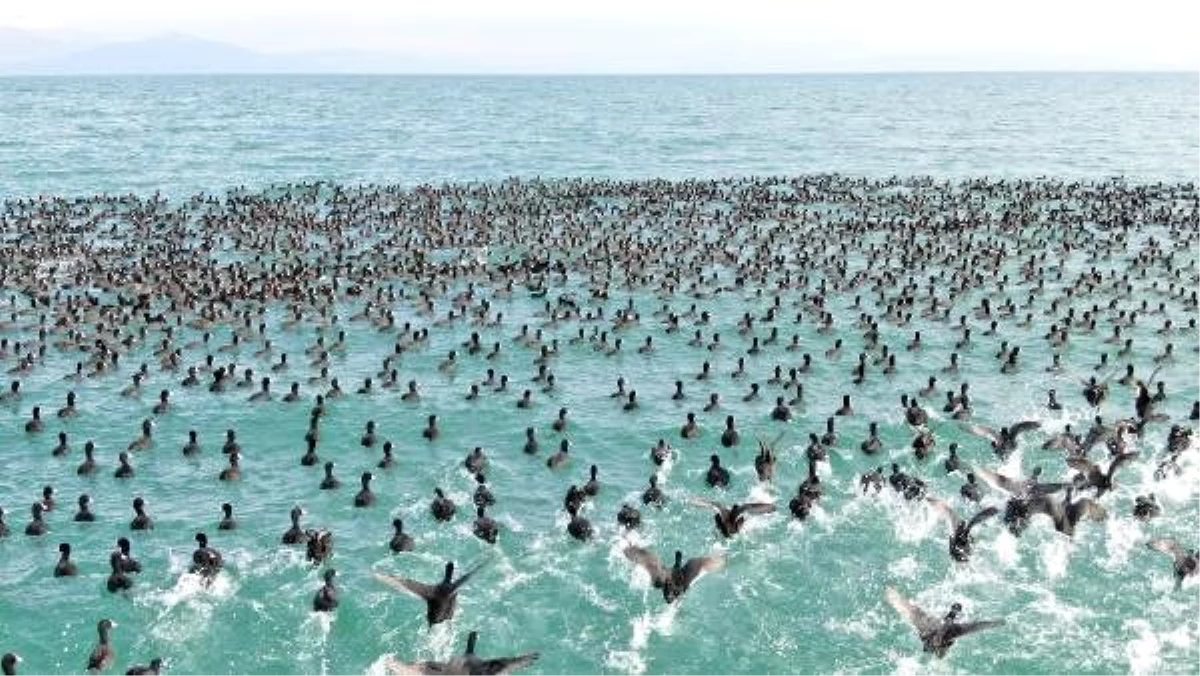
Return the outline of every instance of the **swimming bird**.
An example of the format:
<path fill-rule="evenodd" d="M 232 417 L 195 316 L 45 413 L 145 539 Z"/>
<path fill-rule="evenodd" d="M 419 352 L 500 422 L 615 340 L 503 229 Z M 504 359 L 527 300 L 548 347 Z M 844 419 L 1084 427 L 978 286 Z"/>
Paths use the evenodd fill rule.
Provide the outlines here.
<path fill-rule="evenodd" d="M 223 566 L 223 558 L 218 551 L 208 546 L 208 539 L 205 533 L 200 532 L 195 535 L 195 540 L 198 545 L 192 556 L 192 564 L 189 570 L 194 574 L 198 574 L 207 581 L 211 581 L 219 573 Z"/>
<path fill-rule="evenodd" d="M 127 590 L 131 588 L 133 584 L 132 578 L 127 573 L 125 564 L 125 560 L 120 551 L 115 551 L 110 554 L 110 574 L 107 579 L 106 584 L 107 590 L 111 593 Z"/>
<path fill-rule="evenodd" d="M 430 505 L 430 510 L 435 519 L 442 522 L 450 521 L 454 517 L 457 508 L 455 503 L 445 495 L 444 491 L 440 488 L 435 488 L 435 497 Z"/>
<path fill-rule="evenodd" d="M 891 606 L 910 624 L 915 628 L 926 652 L 934 654 L 938 658 L 944 657 L 950 648 L 959 638 L 978 631 L 1001 626 L 1005 623 L 1004 620 L 992 620 L 961 623 L 956 620 L 962 609 L 961 605 L 957 603 L 952 604 L 950 611 L 942 620 L 936 619 L 904 597 L 894 587 L 888 587 L 884 595 Z"/>
<path fill-rule="evenodd" d="M 111 619 L 103 619 L 97 624 L 98 642 L 91 654 L 87 663 L 87 671 L 94 673 L 108 670 L 112 665 L 115 659 L 115 652 L 110 642 L 110 631 L 118 626 Z"/>
<path fill-rule="evenodd" d="M 414 547 L 414 541 L 412 537 L 404 532 L 404 522 L 399 518 L 395 518 L 392 522 L 394 532 L 389 542 L 389 548 L 394 553 L 412 551 Z"/>
<path fill-rule="evenodd" d="M 58 548 L 60 553 L 60 557 L 54 569 L 54 577 L 73 577 L 78 575 L 78 569 L 75 563 L 70 559 L 71 551 L 71 547 L 69 543 L 61 543 Z"/>
<path fill-rule="evenodd" d="M 0 659 L 0 669 L 5 676 L 15 676 L 17 673 L 17 665 L 22 662 L 22 658 L 15 653 L 10 652 L 3 655 Z"/>
<path fill-rule="evenodd" d="M 1062 500 L 1056 500 L 1050 495 L 1041 495 L 1036 497 L 1028 504 L 1031 512 L 1044 514 L 1052 519 L 1055 529 L 1069 537 L 1073 537 L 1077 523 L 1085 517 L 1095 521 L 1103 520 L 1107 515 L 1106 510 L 1096 501 L 1089 498 L 1081 498 L 1073 501 L 1074 486 L 1068 486 Z"/>
<path fill-rule="evenodd" d="M 933 496 L 926 499 L 936 507 L 941 514 L 946 518 L 951 527 L 951 535 L 949 541 L 949 550 L 951 557 L 960 562 L 966 562 L 970 557 L 972 546 L 971 530 L 982 522 L 999 513 L 999 509 L 993 506 L 980 510 L 969 521 L 965 521 L 944 501 Z"/>
<path fill-rule="evenodd" d="M 1038 497 L 1051 494 L 1068 487 L 1070 484 L 1058 482 L 1043 483 L 1038 480 L 1042 471 L 1040 467 L 1035 467 L 1028 479 L 1012 478 L 984 468 L 977 468 L 973 474 L 984 479 L 990 484 L 1009 493 L 1010 497 L 1006 504 L 1002 519 L 1012 534 L 1018 536 L 1025 530 L 1031 511 L 1031 501 Z"/>
<path fill-rule="evenodd" d="M 304 512 L 302 508 L 298 506 L 294 506 L 290 512 L 291 526 L 284 534 L 281 539 L 283 544 L 288 545 L 305 544 L 307 541 L 307 534 L 300 525 L 300 518 Z"/>
<path fill-rule="evenodd" d="M 1021 421 L 1011 426 L 1003 427 L 997 430 L 981 425 L 968 425 L 967 430 L 976 435 L 988 439 L 991 443 L 991 447 L 998 456 L 1005 457 L 1012 451 L 1016 449 L 1018 434 L 1040 428 L 1041 424 L 1037 421 Z"/>
<path fill-rule="evenodd" d="M 154 675 L 160 674 L 163 666 L 164 660 L 160 657 L 156 657 L 150 661 L 149 665 L 136 665 L 132 666 L 125 672 L 127 676 Z"/>
<path fill-rule="evenodd" d="M 725 564 L 725 558 L 719 555 L 695 557 L 684 562 L 682 552 L 677 550 L 674 556 L 674 563 L 669 570 L 665 567 L 659 557 L 648 550 L 637 546 L 629 546 L 624 549 L 624 556 L 645 570 L 650 576 L 653 587 L 661 590 L 665 603 L 672 603 L 681 597 L 702 574 L 721 570 Z"/>
<path fill-rule="evenodd" d="M 314 612 L 330 612 L 336 609 L 339 605 L 338 592 L 334 584 L 334 579 L 337 572 L 333 569 L 327 569 L 323 574 L 323 585 L 316 593 L 313 599 L 312 604 Z"/>
<path fill-rule="evenodd" d="M 765 514 L 772 513 L 777 509 L 773 503 L 760 503 L 756 502 L 744 503 L 736 503 L 728 507 L 718 502 L 700 498 L 694 498 L 690 501 L 696 505 L 711 509 L 715 512 L 714 521 L 719 532 L 726 538 L 732 537 L 740 531 L 745 522 L 746 516 L 752 514 Z"/>
<path fill-rule="evenodd" d="M 1114 477 L 1117 470 L 1122 466 L 1138 456 L 1137 452 L 1127 452 L 1119 454 L 1112 459 L 1107 471 L 1102 471 L 1098 465 L 1080 456 L 1069 457 L 1066 462 L 1071 468 L 1080 472 L 1073 480 L 1073 486 L 1077 489 L 1095 488 L 1097 499 L 1115 487 Z"/>
<path fill-rule="evenodd" d="M 388 660 L 387 668 L 391 674 L 410 674 L 436 676 L 452 674 L 477 675 L 507 674 L 528 667 L 541 657 L 538 652 L 527 653 L 519 656 L 484 659 L 475 655 L 478 632 L 472 631 L 468 634 L 466 651 L 460 656 L 453 657 L 446 661 L 424 661 L 412 664 L 401 663 L 392 658 Z"/>
<path fill-rule="evenodd" d="M 314 565 L 318 565 L 328 559 L 333 554 L 333 536 L 331 531 L 325 530 L 310 530 L 306 532 L 306 559 Z"/>
<path fill-rule="evenodd" d="M 426 604 L 426 622 L 431 626 L 452 618 L 457 607 L 457 599 L 460 589 L 487 563 L 485 560 L 458 578 L 454 579 L 455 566 L 453 562 L 446 562 L 443 579 L 438 583 L 431 585 L 409 579 L 376 572 L 373 576 L 381 582 L 395 589 L 412 594 L 424 600 Z"/>

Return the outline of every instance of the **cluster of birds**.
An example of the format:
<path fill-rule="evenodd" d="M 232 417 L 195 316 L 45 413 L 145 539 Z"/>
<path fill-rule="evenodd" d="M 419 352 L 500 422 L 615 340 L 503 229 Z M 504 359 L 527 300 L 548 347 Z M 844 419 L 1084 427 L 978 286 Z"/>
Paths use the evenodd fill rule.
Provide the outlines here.
<path fill-rule="evenodd" d="M 612 395 L 626 412 L 649 406 L 693 406 L 684 380 L 713 389 L 682 422 L 681 444 L 707 440 L 705 413 L 720 416 L 728 383 L 750 383 L 740 402 L 762 408 L 754 467 L 759 481 L 774 482 L 782 435 L 812 421 L 800 412 L 841 396 L 804 450 L 807 471 L 787 509 L 803 521 L 823 498 L 822 463 L 845 448 L 836 421 L 857 414 L 849 391 L 868 382 L 889 382 L 899 401 L 917 469 L 874 467 L 872 457 L 888 451 L 877 420 L 858 448 L 868 466 L 858 481 L 864 495 L 890 489 L 938 509 L 950 526 L 949 553 L 956 562 L 970 559 L 975 529 L 996 516 L 1017 536 L 1039 515 L 1065 535 L 1116 506 L 1102 503 L 1123 467 L 1153 460 L 1160 479 L 1178 473 L 1192 442 L 1200 404 L 1178 414 L 1159 374 L 1183 359 L 1195 374 L 1198 214 L 1196 186 L 979 180 L 953 184 L 918 178 L 875 181 L 834 176 L 684 182 L 530 181 L 414 188 L 306 184 L 170 201 L 157 195 L 9 200 L 1 213 L 0 360 L 10 378 L 0 397 L 0 419 L 36 442 L 52 423 L 80 418 L 81 384 L 110 383 L 113 396 L 153 400 L 134 440 L 118 456 L 113 478 L 133 479 L 136 455 L 161 446 L 152 420 L 172 414 L 181 390 L 246 400 L 307 421 L 302 466 L 324 468 L 321 490 L 340 486 L 332 462 L 321 462 L 322 419 L 343 398 L 392 393 L 402 402 L 421 401 L 422 390 L 446 385 L 400 378 L 401 359 L 436 360 L 439 373 L 471 374 L 465 400 L 516 393 L 515 407 L 532 411 L 570 386 L 592 387 L 554 369 L 559 355 L 653 359 L 659 348 L 702 355 L 696 374 L 677 374 L 672 390 L 642 397 L 623 376 Z M 1084 434 L 1067 427 L 1041 445 L 1061 452 L 1070 475 L 1044 482 L 1039 467 L 1029 477 L 1009 476 L 982 465 L 1002 461 L 1042 424 L 1027 420 L 993 429 L 976 421 L 977 393 L 961 375 L 983 364 L 1016 382 L 1076 373 L 1078 392 L 1047 391 L 1046 409 L 1089 409 L 1095 421 Z M 968 464 L 953 442 L 941 466 L 967 476 L 959 495 L 968 506 L 983 501 L 981 480 L 1007 496 L 965 518 L 921 478 L 938 446 L 938 426 L 951 424 L 984 440 L 992 455 Z M 727 566 L 720 552 L 688 558 L 676 550 L 670 565 L 646 548 L 629 544 L 623 553 L 672 604 L 702 576 Z M 958 603 L 940 621 L 890 587 L 885 599 L 916 630 L 926 651 L 941 657 L 959 637 L 1003 623 L 961 621 Z M 452 561 L 436 584 L 377 573 L 380 582 L 425 600 L 430 626 L 453 617 L 458 593 L 481 566 L 457 577 Z M 442 662 L 390 663 L 391 670 L 424 673 L 502 673 L 532 665 L 539 653 L 490 660 L 475 656 L 476 632 L 470 633 L 465 654 Z M 469 443 L 463 466 L 475 482 L 473 534 L 492 545 L 500 538 L 484 448 Z M 635 529 L 668 499 L 657 472 L 680 452 L 660 438 L 648 453 L 654 468 L 638 505 L 625 502 L 615 517 L 621 529 Z M 394 345 L 356 389 L 337 368 L 363 331 L 393 335 Z M 733 539 L 751 518 L 777 511 L 773 502 L 732 503 L 693 495 L 688 502 L 711 511 L 720 536 Z M 596 534 L 584 507 L 602 489 L 595 463 L 585 484 L 571 486 L 563 502 L 569 537 L 586 542 Z M 327 567 L 335 547 L 333 530 L 304 529 L 297 506 L 281 543 L 305 547 L 308 560 Z M 393 467 L 395 447 L 367 420 L 360 445 L 382 450 L 382 459 L 361 476 L 355 507 L 373 506 L 372 473 Z M 141 567 L 124 535 L 110 556 L 109 592 L 129 591 Z M 555 471 L 571 464 L 570 411 L 560 406 L 547 427 L 562 438 L 544 464 Z M 1146 545 L 1171 557 L 1177 581 L 1196 574 L 1197 550 L 1162 537 Z M 190 573 L 210 581 L 223 571 L 223 555 L 198 531 Z M 955 340 L 937 374 L 918 373 L 911 364 L 937 332 Z M 46 537 L 56 505 L 52 486 L 32 503 L 26 536 Z M 1114 352 L 1093 365 L 1071 362 L 1070 342 L 1101 335 Z M 222 482 L 241 480 L 243 453 L 234 428 L 224 433 Z M 113 666 L 112 621 L 104 619 L 88 669 L 104 672 Z M 340 605 L 335 568 L 326 567 L 311 608 L 333 612 Z M 523 303 L 540 305 L 540 325 L 522 324 L 508 342 L 505 310 Z M 716 492 L 732 480 L 718 451 L 711 454 L 704 482 Z M 318 333 L 302 353 L 282 353 L 276 341 L 315 326 Z M 725 414 L 719 445 L 728 450 L 744 443 L 738 418 Z M 437 521 L 453 520 L 458 508 L 439 486 L 429 510 Z M 414 550 L 415 541 L 396 517 L 389 546 L 396 553 Z M 76 474 L 98 477 L 103 466 L 90 440 Z M 1050 364 L 1028 364 L 1020 343 L 1046 345 L 1054 355 Z M 1143 495 L 1129 509 L 1147 522 L 1162 512 L 1153 495 Z M 144 497 L 133 501 L 132 533 L 153 528 Z M 808 381 L 818 363 L 834 364 L 856 348 L 852 367 Z M 63 542 L 54 576 L 76 576 L 71 547 Z M 431 414 L 419 444 L 442 441 L 442 420 Z M 51 376 L 60 383 L 29 397 L 22 382 Z M 192 430 L 181 452 L 189 458 L 203 453 L 200 430 Z M 522 444 L 525 454 L 541 453 L 537 426 L 529 426 Z M 457 345 L 442 358 L 428 356 L 429 346 L 446 335 Z M 66 458 L 74 442 L 63 430 L 50 454 Z M 75 521 L 94 521 L 89 495 L 81 495 Z M 1151 460 L 1143 450 L 1167 428 L 1164 451 Z M 225 502 L 219 530 L 237 529 L 233 505 Z M 530 377 L 500 372 L 526 354 Z M 662 303 L 645 315 L 632 296 L 641 293 Z M 732 373 L 717 373 L 719 355 L 737 355 Z M 157 673 L 164 663 L 157 659 L 128 673 Z M 4 673 L 15 673 L 19 657 L 4 655 Z M 1060 264 L 1068 257 L 1086 261 L 1076 273 Z M 1190 343 L 1192 356 L 1176 356 L 1177 339 Z M 1102 417 L 1113 406 L 1128 408 L 1117 421 Z M 51 393 L 65 402 L 48 420 Z M 814 342 L 800 342 L 801 327 L 813 327 Z M 743 311 L 731 317 L 703 305 Z M 10 536 L 0 508 L 0 538 Z"/>

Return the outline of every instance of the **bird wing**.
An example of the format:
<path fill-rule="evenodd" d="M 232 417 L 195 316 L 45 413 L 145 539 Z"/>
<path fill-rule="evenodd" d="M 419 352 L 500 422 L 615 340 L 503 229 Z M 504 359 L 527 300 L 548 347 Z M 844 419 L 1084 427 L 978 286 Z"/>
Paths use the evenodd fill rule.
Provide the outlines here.
<path fill-rule="evenodd" d="M 776 507 L 774 503 L 763 503 L 755 502 L 753 503 L 744 503 L 740 505 L 741 511 L 742 513 L 751 514 L 766 514 L 776 512 Z"/>
<path fill-rule="evenodd" d="M 437 675 L 460 673 L 465 673 L 465 671 L 453 669 L 451 664 L 446 662 L 426 661 L 414 663 L 404 663 L 390 656 L 385 663 L 385 669 L 386 673 L 398 676 L 414 676 Z"/>
<path fill-rule="evenodd" d="M 409 579 L 376 572 L 374 576 L 377 580 L 397 590 L 412 594 L 426 600 L 437 597 L 435 587 Z"/>
<path fill-rule="evenodd" d="M 1005 620 L 989 620 L 985 621 L 981 621 L 961 623 L 952 623 L 946 628 L 948 638 L 952 639 L 967 635 L 978 631 L 1001 626 L 1005 624 Z"/>
<path fill-rule="evenodd" d="M 1111 480 L 1117 470 L 1123 465 L 1127 463 L 1139 455 L 1137 452 L 1126 452 L 1118 455 L 1112 460 L 1107 473 L 1107 477 Z"/>
<path fill-rule="evenodd" d="M 491 560 L 489 559 L 481 562 L 476 565 L 467 572 L 455 580 L 451 586 L 451 592 L 456 591 L 460 588 L 482 568 Z"/>
<path fill-rule="evenodd" d="M 951 527 L 952 531 L 956 529 L 962 520 L 946 502 L 938 498 L 930 496 L 926 500 L 935 507 L 944 518 L 945 516 Z"/>
<path fill-rule="evenodd" d="M 978 436 L 988 439 L 994 443 L 998 443 L 1000 439 L 998 432 L 987 427 L 980 425 L 971 424 L 966 426 L 966 429 L 970 432 Z"/>
<path fill-rule="evenodd" d="M 661 561 L 655 554 L 646 549 L 631 545 L 624 550 L 624 553 L 627 558 L 647 571 L 656 587 L 660 586 L 668 579 L 668 574 Z"/>
<path fill-rule="evenodd" d="M 718 502 L 699 497 L 695 497 L 688 500 L 689 502 L 694 505 L 708 508 L 713 510 L 723 518 L 727 518 L 730 510 L 725 506 Z"/>
<path fill-rule="evenodd" d="M 1040 428 L 1042 424 L 1038 421 L 1028 420 L 1016 423 L 1009 427 L 1009 433 L 1011 437 L 1015 438 L 1018 434 Z"/>
<path fill-rule="evenodd" d="M 1024 483 L 990 470 L 981 468 L 975 470 L 975 473 L 990 484 L 1007 492 L 1013 494 L 1021 494 L 1025 492 L 1025 487 Z"/>
<path fill-rule="evenodd" d="M 540 657 L 540 653 L 534 652 L 519 656 L 479 660 L 471 666 L 470 674 L 505 674 L 531 666 Z"/>
<path fill-rule="evenodd" d="M 1146 544 L 1148 548 L 1155 550 L 1176 558 L 1182 556 L 1186 553 L 1175 540 L 1167 538 L 1152 540 Z"/>
<path fill-rule="evenodd" d="M 726 561 L 724 556 L 716 555 L 711 556 L 695 557 L 688 560 L 683 567 L 683 572 L 685 583 L 688 586 L 704 573 L 720 571 L 724 566 Z"/>
<path fill-rule="evenodd" d="M 999 513 L 999 509 L 993 505 L 980 511 L 971 518 L 967 526 L 968 530 L 972 529 L 977 525 Z"/>
<path fill-rule="evenodd" d="M 903 596 L 894 587 L 887 587 L 885 594 L 885 598 L 900 615 L 917 630 L 918 634 L 923 636 L 928 633 L 936 630 L 939 626 L 939 622 Z"/>

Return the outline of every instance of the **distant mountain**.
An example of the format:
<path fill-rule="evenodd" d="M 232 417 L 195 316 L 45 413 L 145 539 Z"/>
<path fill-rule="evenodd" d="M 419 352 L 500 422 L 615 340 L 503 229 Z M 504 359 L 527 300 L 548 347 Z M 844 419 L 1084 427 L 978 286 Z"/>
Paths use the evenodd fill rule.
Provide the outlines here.
<path fill-rule="evenodd" d="M 0 27 L 0 68 L 11 63 L 45 59 L 58 55 L 68 49 L 67 45 L 61 41 L 40 33 L 4 27 Z"/>
<path fill-rule="evenodd" d="M 5 53 L 22 55 L 22 60 L 0 58 L 0 74 L 41 75 L 158 74 L 248 74 L 271 73 L 358 73 L 413 72 L 420 69 L 424 60 L 407 55 L 367 53 L 348 50 L 279 54 L 263 53 L 236 45 L 177 33 L 165 34 L 142 40 L 108 43 L 76 51 L 65 51 L 63 47 L 47 40 L 44 45 L 36 41 L 38 35 L 19 31 L 13 32 L 12 45 Z M 31 57 L 39 49 L 44 56 Z"/>

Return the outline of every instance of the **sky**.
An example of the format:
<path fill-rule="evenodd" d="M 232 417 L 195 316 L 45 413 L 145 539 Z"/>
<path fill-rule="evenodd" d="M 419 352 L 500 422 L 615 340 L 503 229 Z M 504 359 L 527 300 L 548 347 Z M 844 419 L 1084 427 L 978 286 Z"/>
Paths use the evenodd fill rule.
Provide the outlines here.
<path fill-rule="evenodd" d="M 335 0 L 5 0 L 0 3 L 0 27 L 34 31 L 84 45 L 110 40 L 136 40 L 173 31 L 272 53 L 326 50 L 348 50 L 421 55 L 435 63 L 441 57 L 495 72 L 790 72 L 864 70 L 1200 70 L 1200 33 L 1195 4 L 1176 0 L 996 0 L 986 3 L 963 0 L 868 1 L 864 0 L 728 0 L 718 3 L 677 0 Z"/>

